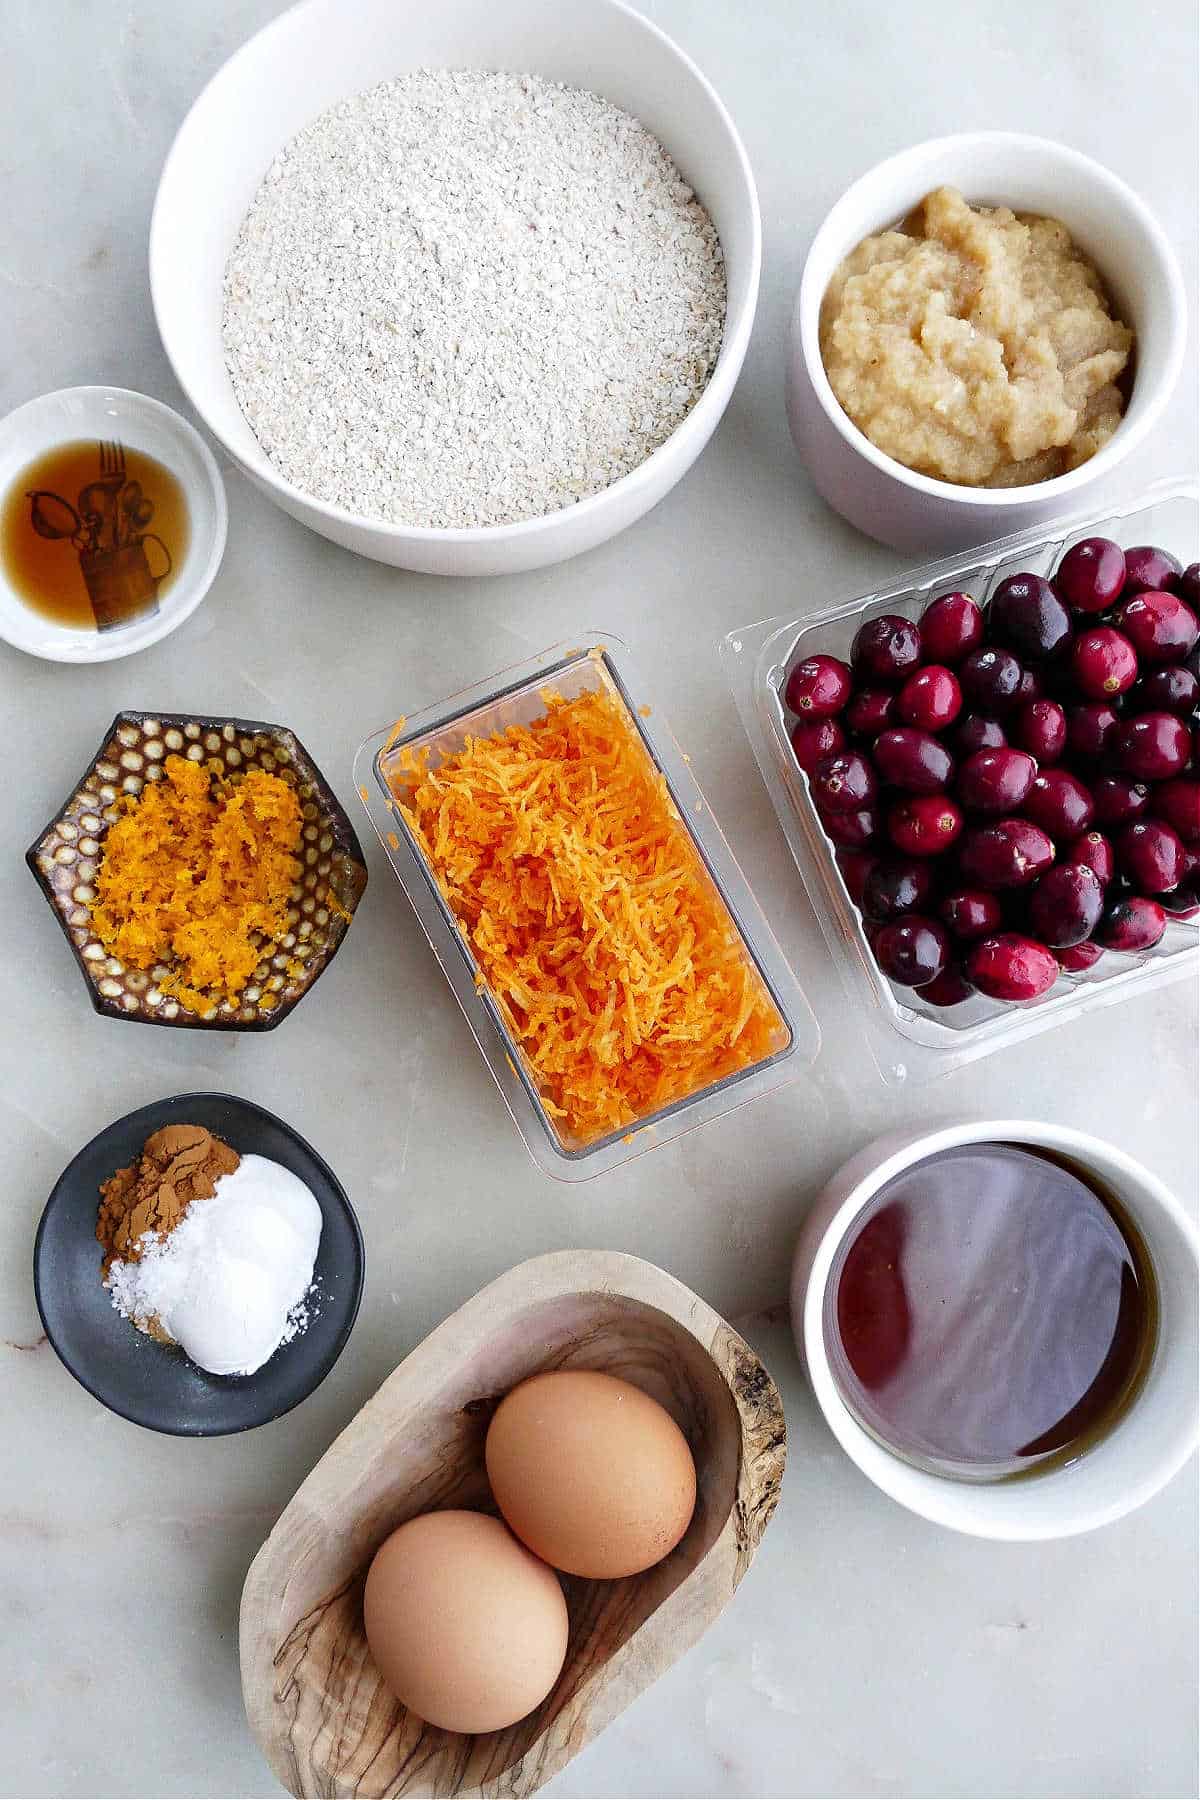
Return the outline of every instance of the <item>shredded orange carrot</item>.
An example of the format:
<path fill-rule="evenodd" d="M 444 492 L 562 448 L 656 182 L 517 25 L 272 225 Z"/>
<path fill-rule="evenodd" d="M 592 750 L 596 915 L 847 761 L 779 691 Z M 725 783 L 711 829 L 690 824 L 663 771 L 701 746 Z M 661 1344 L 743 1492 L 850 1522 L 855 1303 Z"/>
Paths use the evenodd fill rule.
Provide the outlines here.
<path fill-rule="evenodd" d="M 525 1057 L 547 1111 L 579 1142 L 618 1130 L 778 1051 L 787 1030 L 679 816 L 667 787 L 619 699 L 604 689 L 569 700 L 545 690 L 545 716 L 487 738 L 469 737 L 461 750 L 432 767 L 428 751 L 400 750 L 392 780 L 403 813 Z"/>
<path fill-rule="evenodd" d="M 158 986 L 190 1011 L 202 1013 L 242 993 L 267 950 L 285 935 L 289 894 L 302 869 L 295 852 L 301 838 L 301 811 L 295 791 L 283 778 L 254 767 L 232 781 L 193 761 L 174 755 L 165 762 L 165 778 L 143 789 L 106 833 L 91 916 L 99 941 L 122 962 L 141 971 L 165 963 L 170 971 Z"/>

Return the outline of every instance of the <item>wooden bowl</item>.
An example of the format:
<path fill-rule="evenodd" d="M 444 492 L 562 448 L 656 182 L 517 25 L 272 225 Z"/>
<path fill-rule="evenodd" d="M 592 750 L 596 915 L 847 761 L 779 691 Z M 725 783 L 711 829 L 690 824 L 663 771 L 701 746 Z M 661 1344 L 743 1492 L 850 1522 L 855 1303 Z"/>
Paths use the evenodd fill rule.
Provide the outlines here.
<path fill-rule="evenodd" d="M 778 1391 L 755 1353 L 705 1302 L 664 1271 L 628 1254 L 562 1251 L 524 1262 L 489 1285 L 434 1331 L 392 1374 L 325 1454 L 297 1492 L 252 1564 L 241 1599 L 240 1642 L 243 1691 L 250 1724 L 276 1776 L 296 1796 L 527 1796 L 537 1791 L 701 1635 L 726 1604 L 751 1562 L 778 1498 L 785 1460 L 785 1423 Z M 419 1513 L 453 1506 L 495 1511 L 484 1472 L 483 1442 L 493 1409 L 508 1390 L 533 1372 L 562 1368 L 602 1369 L 637 1384 L 665 1406 L 687 1435 L 699 1475 L 696 1512 L 685 1538 L 664 1562 L 638 1576 L 607 1583 L 562 1577 L 572 1624 L 566 1660 L 557 1686 L 535 1712 L 508 1730 L 470 1737 L 430 1727 L 403 1708 L 382 1685 L 366 1646 L 361 1613 L 362 1584 L 374 1550 L 397 1525 Z"/>

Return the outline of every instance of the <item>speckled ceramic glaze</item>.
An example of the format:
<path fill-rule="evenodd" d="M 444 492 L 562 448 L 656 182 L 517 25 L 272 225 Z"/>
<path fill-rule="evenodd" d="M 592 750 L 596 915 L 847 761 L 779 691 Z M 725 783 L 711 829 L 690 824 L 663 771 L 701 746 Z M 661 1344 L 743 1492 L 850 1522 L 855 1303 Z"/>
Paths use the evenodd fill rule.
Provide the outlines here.
<path fill-rule="evenodd" d="M 286 728 L 261 722 L 198 716 L 122 712 L 114 719 L 104 742 L 75 789 L 27 853 L 26 860 L 67 935 L 97 1011 L 118 1018 L 203 1029 L 266 1030 L 278 1024 L 313 986 L 341 943 L 368 878 L 360 843 L 343 809 L 299 740 Z M 286 937 L 260 964 L 237 1004 L 226 1000 L 207 1015 L 193 1014 L 160 991 L 166 965 L 143 971 L 128 968 L 105 950 L 92 929 L 90 905 L 106 832 L 117 817 L 121 796 L 139 794 L 147 781 L 159 780 L 169 755 L 181 755 L 232 776 L 253 767 L 294 777 L 302 811 L 301 877 L 289 896 Z"/>

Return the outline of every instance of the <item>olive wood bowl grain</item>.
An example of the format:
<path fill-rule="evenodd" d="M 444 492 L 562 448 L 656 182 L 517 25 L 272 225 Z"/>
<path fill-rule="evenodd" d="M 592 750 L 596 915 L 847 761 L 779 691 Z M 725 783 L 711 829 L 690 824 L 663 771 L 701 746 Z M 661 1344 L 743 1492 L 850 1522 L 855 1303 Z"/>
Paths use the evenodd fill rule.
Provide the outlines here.
<path fill-rule="evenodd" d="M 392 1374 L 325 1454 L 291 1501 L 250 1567 L 241 1602 L 240 1642 L 243 1691 L 249 1723 L 275 1774 L 294 1796 L 523 1796 L 535 1793 L 690 1646 L 722 1611 L 752 1560 L 777 1501 L 785 1460 L 785 1424 L 777 1388 L 752 1350 L 707 1304 L 669 1274 L 631 1255 L 572 1251 L 536 1257 L 496 1279 L 436 1329 Z M 606 1583 L 563 1577 L 570 1618 L 569 1646 L 560 1680 L 538 1710 L 508 1730 L 469 1737 L 430 1727 L 405 1710 L 383 1687 L 370 1657 L 362 1628 L 362 1584 L 374 1550 L 397 1525 L 418 1513 L 455 1506 L 494 1511 L 484 1471 L 483 1444 L 489 1419 L 502 1396 L 526 1375 L 558 1368 L 601 1369 L 633 1382 L 664 1404 L 688 1437 L 697 1467 L 698 1499 L 690 1529 L 670 1557 L 639 1576 Z"/>

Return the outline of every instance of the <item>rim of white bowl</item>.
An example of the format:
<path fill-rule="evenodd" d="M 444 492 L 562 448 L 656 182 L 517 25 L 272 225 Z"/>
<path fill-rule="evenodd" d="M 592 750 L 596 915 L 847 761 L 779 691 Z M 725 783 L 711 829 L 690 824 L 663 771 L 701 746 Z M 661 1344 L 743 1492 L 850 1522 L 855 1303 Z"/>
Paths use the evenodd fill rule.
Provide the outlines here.
<path fill-rule="evenodd" d="M 1185 288 L 1178 260 L 1158 219 L 1133 188 L 1104 165 L 1072 147 L 1037 135 L 997 130 L 949 135 L 912 145 L 866 170 L 839 198 L 820 225 L 807 252 L 795 309 L 801 351 L 815 393 L 825 414 L 851 449 L 902 485 L 921 493 L 970 507 L 1009 508 L 1065 496 L 1105 475 L 1141 442 L 1159 418 L 1177 383 L 1186 345 L 1187 311 Z M 1153 247 L 1168 297 L 1173 339 L 1169 359 L 1136 420 L 1123 417 L 1112 437 L 1097 453 L 1075 469 L 1042 482 L 1007 488 L 973 488 L 919 474 L 879 449 L 852 421 L 834 394 L 825 371 L 818 340 L 819 311 L 825 288 L 813 299 L 812 255 L 839 223 L 862 187 L 885 170 L 938 151 L 963 150 L 980 144 L 1031 146 L 1058 159 L 1066 169 L 1081 171 L 1106 188 L 1126 208 L 1136 214 Z"/>
<path fill-rule="evenodd" d="M 0 638 L 24 654 L 65 664 L 84 665 L 122 659 L 158 643 L 175 631 L 199 608 L 211 589 L 221 565 L 227 541 L 228 503 L 223 479 L 214 454 L 196 427 L 173 407 L 149 394 L 117 385 L 91 383 L 51 390 L 32 397 L 0 420 L 5 427 L 19 421 L 23 413 L 64 398 L 90 400 L 108 396 L 127 401 L 163 419 L 170 429 L 196 452 L 211 496 L 215 516 L 207 556 L 196 577 L 192 595 L 176 600 L 174 587 L 169 591 L 162 609 L 140 622 L 131 623 L 109 637 L 96 631 L 94 643 L 73 638 L 57 647 L 52 639 L 40 644 L 19 640 L 0 619 Z M 173 472 L 187 495 L 187 485 L 176 468 Z"/>
<path fill-rule="evenodd" d="M 449 545 L 506 542 L 537 535 L 570 518 L 590 519 L 615 496 L 629 494 L 648 483 L 661 455 L 694 437 L 715 426 L 732 396 L 753 328 L 761 275 L 762 251 L 761 212 L 754 175 L 741 135 L 713 84 L 674 39 L 625 0 L 590 0 L 591 5 L 624 15 L 663 45 L 709 98 L 723 126 L 746 191 L 751 229 L 748 291 L 731 332 L 728 304 L 722 342 L 716 365 L 701 395 L 681 423 L 642 463 L 598 493 L 544 515 L 505 524 L 474 527 L 434 527 L 398 524 L 322 501 L 286 479 L 260 451 L 253 458 L 231 445 L 196 397 L 176 363 L 160 309 L 155 277 L 156 245 L 164 188 L 193 115 L 230 67 L 287 25 L 314 0 L 299 0 L 240 45 L 207 82 L 193 102 L 174 137 L 160 174 L 150 223 L 148 257 L 151 300 L 159 336 L 176 378 L 192 406 L 232 460 L 248 474 L 332 522 L 424 542 Z"/>
<path fill-rule="evenodd" d="M 837 1388 L 824 1343 L 824 1301 L 832 1263 L 854 1219 L 888 1180 L 941 1151 L 973 1143 L 1006 1142 L 1051 1148 L 1084 1160 L 1094 1151 L 1120 1168 L 1143 1201 L 1159 1209 L 1200 1267 L 1200 1230 L 1171 1190 L 1146 1166 L 1114 1144 L 1073 1127 L 1027 1119 L 959 1119 L 913 1136 L 889 1134 L 886 1152 L 852 1187 L 821 1233 L 806 1276 L 802 1312 L 803 1353 L 809 1380 L 820 1411 L 841 1448 L 867 1479 L 898 1504 L 940 1526 L 994 1541 L 1045 1541 L 1081 1534 L 1119 1520 L 1149 1500 L 1175 1476 L 1198 1446 L 1200 1419 L 1165 1442 L 1159 1456 L 1112 1498 L 1081 1504 L 1052 1524 L 1015 1516 L 999 1519 L 986 1517 L 977 1499 L 995 1493 L 995 1484 L 971 1485 L 912 1466 L 875 1441 L 853 1417 Z"/>

